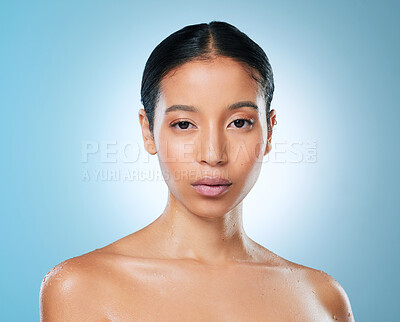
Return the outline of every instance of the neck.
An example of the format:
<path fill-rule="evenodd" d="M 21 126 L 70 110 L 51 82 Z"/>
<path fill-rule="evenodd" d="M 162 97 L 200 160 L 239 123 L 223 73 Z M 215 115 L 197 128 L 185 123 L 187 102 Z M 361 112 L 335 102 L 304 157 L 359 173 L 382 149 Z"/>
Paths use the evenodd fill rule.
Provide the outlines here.
<path fill-rule="evenodd" d="M 156 234 L 162 242 L 159 248 L 163 253 L 170 258 L 191 259 L 204 263 L 211 264 L 220 264 L 226 262 L 250 260 L 251 256 L 249 253 L 254 247 L 253 241 L 248 237 L 244 231 L 242 221 L 242 203 L 222 216 L 216 217 L 209 217 L 199 216 L 191 212 L 182 204 L 169 192 L 168 203 L 163 213 L 152 225 Z"/>

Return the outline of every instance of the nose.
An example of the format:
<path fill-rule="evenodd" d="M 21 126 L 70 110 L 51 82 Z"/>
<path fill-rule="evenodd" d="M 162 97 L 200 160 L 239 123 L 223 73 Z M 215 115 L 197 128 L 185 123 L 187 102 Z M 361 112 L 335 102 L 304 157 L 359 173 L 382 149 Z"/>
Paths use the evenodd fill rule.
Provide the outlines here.
<path fill-rule="evenodd" d="M 197 161 L 202 164 L 207 164 L 214 167 L 224 165 L 228 161 L 227 146 L 227 141 L 224 135 L 223 130 L 215 126 L 204 129 L 199 133 L 198 139 L 196 143 L 197 153 Z"/>

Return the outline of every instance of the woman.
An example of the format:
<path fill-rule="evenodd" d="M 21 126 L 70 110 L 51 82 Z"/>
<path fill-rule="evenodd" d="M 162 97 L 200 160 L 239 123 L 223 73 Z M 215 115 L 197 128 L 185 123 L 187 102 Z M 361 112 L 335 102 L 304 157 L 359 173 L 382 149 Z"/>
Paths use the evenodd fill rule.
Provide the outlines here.
<path fill-rule="evenodd" d="M 164 177 L 169 189 L 168 201 L 163 213 L 148 226 L 107 246 L 68 260 L 58 265 L 49 272 L 42 283 L 40 298 L 41 320 L 46 321 L 243 321 L 352 321 L 353 317 L 348 299 L 343 289 L 333 278 L 322 272 L 287 261 L 255 242 L 246 235 L 242 223 L 242 202 L 257 180 L 264 156 L 270 151 L 273 128 L 276 123 L 276 113 L 270 107 L 274 89 L 272 69 L 263 50 L 246 35 L 230 24 L 214 21 L 210 23 L 188 26 L 170 35 L 155 48 L 145 66 L 141 91 L 144 108 L 138 112 L 145 148 L 150 154 L 157 154 Z"/>

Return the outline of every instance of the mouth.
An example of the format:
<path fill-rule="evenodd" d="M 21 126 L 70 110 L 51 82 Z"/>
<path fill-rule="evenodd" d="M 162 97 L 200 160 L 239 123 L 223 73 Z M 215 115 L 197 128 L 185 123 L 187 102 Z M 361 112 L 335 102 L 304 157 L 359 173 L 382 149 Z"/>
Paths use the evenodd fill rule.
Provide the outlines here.
<path fill-rule="evenodd" d="M 232 182 L 228 180 L 218 177 L 204 177 L 191 184 L 197 192 L 204 196 L 213 197 L 219 196 L 223 193 L 228 190 L 229 186 L 232 185 Z"/>

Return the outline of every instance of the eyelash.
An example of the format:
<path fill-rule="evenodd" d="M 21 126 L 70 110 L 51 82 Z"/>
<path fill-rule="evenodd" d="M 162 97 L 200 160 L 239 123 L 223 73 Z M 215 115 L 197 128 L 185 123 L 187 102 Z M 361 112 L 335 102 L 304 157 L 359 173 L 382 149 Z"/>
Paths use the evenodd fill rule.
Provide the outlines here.
<path fill-rule="evenodd" d="M 248 126 L 252 127 L 253 123 L 254 125 L 254 120 L 250 119 L 242 118 L 238 118 L 240 119 L 236 119 L 229 124 L 229 125 L 235 122 L 236 121 L 244 121 L 246 122 Z M 189 125 L 194 125 L 191 122 L 183 120 L 181 120 L 171 124 L 170 127 L 178 127 L 178 124 L 185 123 L 189 123 Z M 235 127 L 239 129 L 243 128 L 246 128 L 246 126 L 242 126 L 244 127 Z M 183 131 L 188 129 L 184 129 L 178 128 Z"/>

